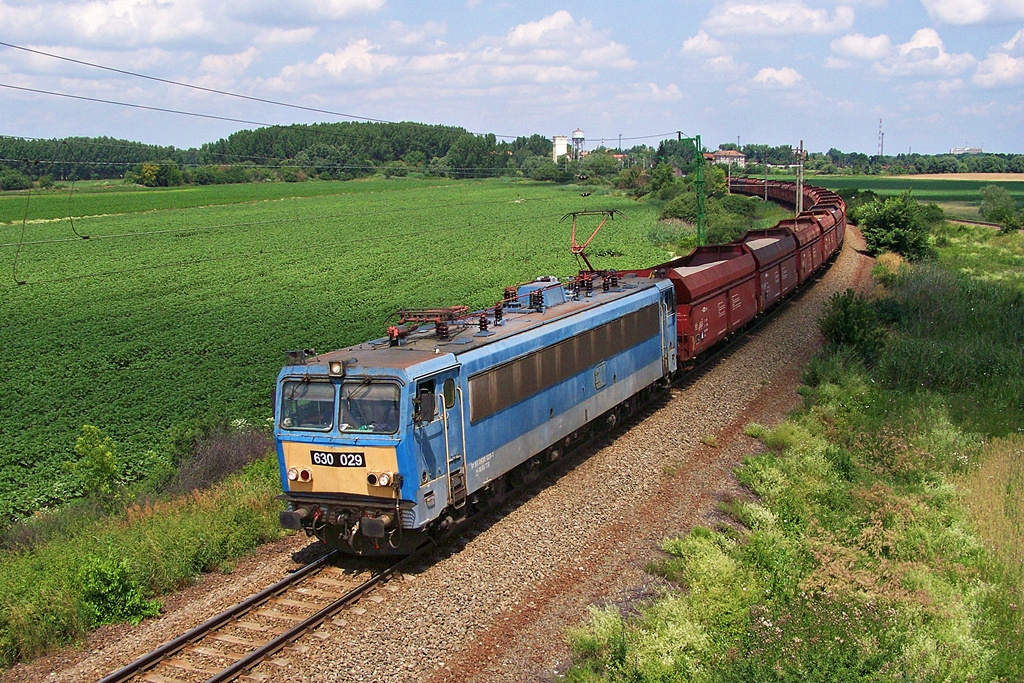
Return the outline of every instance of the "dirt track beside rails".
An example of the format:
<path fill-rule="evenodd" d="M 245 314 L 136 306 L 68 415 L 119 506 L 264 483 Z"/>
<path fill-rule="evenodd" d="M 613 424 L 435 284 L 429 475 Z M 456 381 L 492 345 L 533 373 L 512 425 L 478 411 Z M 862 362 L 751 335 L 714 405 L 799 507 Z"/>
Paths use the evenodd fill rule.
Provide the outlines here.
<path fill-rule="evenodd" d="M 252 673 L 257 681 L 431 681 L 435 683 L 544 681 L 564 671 L 569 661 L 564 632 L 586 619 L 588 605 L 619 604 L 623 609 L 660 591 L 665 583 L 643 570 L 665 536 L 684 533 L 695 525 L 715 524 L 719 502 L 744 495 L 732 472 L 759 445 L 742 433 L 748 422 L 775 424 L 801 402 L 797 390 L 803 366 L 821 344 L 816 322 L 825 301 L 836 291 L 870 288 L 871 259 L 861 254 L 863 238 L 851 227 L 840 257 L 823 279 L 709 369 L 680 388 L 630 428 L 587 448 L 590 456 L 541 485 L 535 493 L 468 540 L 407 575 L 400 589 L 379 602 L 370 600 L 343 615 L 345 629 L 328 623 Z M 167 600 L 163 616 L 136 627 L 106 627 L 91 635 L 84 649 L 72 650 L 5 672 L 4 683 L 31 681 L 93 681 L 298 567 L 292 555 L 309 544 L 302 536 L 265 547 L 228 575 L 212 575 Z"/>

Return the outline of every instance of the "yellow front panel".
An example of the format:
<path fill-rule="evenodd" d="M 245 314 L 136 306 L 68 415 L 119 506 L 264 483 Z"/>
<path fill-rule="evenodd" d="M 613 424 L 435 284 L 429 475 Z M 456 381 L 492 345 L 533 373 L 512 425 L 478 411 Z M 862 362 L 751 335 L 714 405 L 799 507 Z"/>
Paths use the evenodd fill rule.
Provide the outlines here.
<path fill-rule="evenodd" d="M 393 491 L 390 487 L 370 486 L 367 482 L 367 474 L 372 472 L 378 474 L 385 472 L 398 473 L 396 450 L 394 447 L 337 447 L 320 444 L 314 445 L 308 443 L 282 442 L 286 470 L 294 467 L 298 469 L 307 468 L 313 473 L 311 482 L 289 481 L 289 489 L 294 492 L 331 493 L 342 493 L 386 497 L 393 497 Z M 313 465 L 311 454 L 312 450 L 333 453 L 364 453 L 366 467 L 341 467 Z"/>

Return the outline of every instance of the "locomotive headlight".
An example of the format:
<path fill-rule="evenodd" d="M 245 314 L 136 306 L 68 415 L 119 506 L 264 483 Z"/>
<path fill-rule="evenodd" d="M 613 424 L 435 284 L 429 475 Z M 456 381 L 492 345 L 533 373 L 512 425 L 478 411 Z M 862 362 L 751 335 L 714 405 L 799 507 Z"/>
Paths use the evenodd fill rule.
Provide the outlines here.
<path fill-rule="evenodd" d="M 393 475 L 389 472 L 385 472 L 380 474 L 378 478 L 378 486 L 390 486 L 393 480 Z"/>
<path fill-rule="evenodd" d="M 310 482 L 312 478 L 312 471 L 307 468 L 301 468 L 298 473 L 299 480 L 303 482 Z"/>
<path fill-rule="evenodd" d="M 331 361 L 329 364 L 329 375 L 333 377 L 340 377 L 344 376 L 345 367 L 343 361 Z"/>
<path fill-rule="evenodd" d="M 287 476 L 290 481 L 296 481 L 298 478 L 298 469 L 293 467 L 287 471 Z"/>

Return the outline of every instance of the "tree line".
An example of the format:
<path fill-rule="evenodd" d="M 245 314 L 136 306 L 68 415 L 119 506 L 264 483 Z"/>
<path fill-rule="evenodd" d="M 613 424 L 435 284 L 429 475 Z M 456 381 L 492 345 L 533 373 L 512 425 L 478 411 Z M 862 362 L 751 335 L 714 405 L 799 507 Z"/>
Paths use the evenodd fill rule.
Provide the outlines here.
<path fill-rule="evenodd" d="M 104 137 L 94 138 L 78 137 L 46 140 L 0 137 L 0 190 L 23 189 L 37 183 L 44 187 L 57 181 L 116 179 L 151 186 L 250 182 L 267 180 L 300 181 L 312 178 L 344 180 L 378 174 L 397 176 L 419 174 L 461 178 L 513 175 L 559 182 L 611 179 L 626 171 L 647 176 L 658 163 L 667 163 L 685 173 L 692 171 L 699 157 L 691 140 L 662 140 L 657 147 L 639 145 L 626 149 L 597 148 L 581 159 L 552 159 L 552 141 L 539 133 L 510 140 L 498 140 L 493 134 L 477 135 L 460 127 L 412 123 L 343 122 L 269 127 L 240 131 L 196 148 L 182 149 Z M 833 148 L 824 153 L 809 153 L 804 160 L 805 169 L 822 174 L 877 174 L 977 172 L 1024 172 L 1024 155 L 999 154 L 870 156 L 860 153 L 847 153 Z M 718 147 L 745 153 L 748 173 L 762 173 L 766 166 L 788 166 L 798 161 L 789 145 L 738 144 L 726 143 Z"/>

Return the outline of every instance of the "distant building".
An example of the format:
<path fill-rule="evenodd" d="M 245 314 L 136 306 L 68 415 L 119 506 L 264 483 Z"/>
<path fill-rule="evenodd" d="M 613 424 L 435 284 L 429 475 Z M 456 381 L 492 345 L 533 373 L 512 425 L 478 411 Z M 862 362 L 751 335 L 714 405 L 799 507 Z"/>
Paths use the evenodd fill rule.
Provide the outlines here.
<path fill-rule="evenodd" d="M 977 147 L 959 147 L 950 149 L 950 154 L 955 156 L 964 155 L 977 155 L 984 154 L 983 148 Z"/>
<path fill-rule="evenodd" d="M 734 165 L 741 168 L 745 167 L 746 161 L 746 156 L 739 151 L 731 150 L 723 150 L 719 149 L 712 153 L 712 160 L 714 164 L 729 165 Z"/>
<path fill-rule="evenodd" d="M 568 136 L 555 136 L 553 139 L 553 146 L 552 159 L 556 162 L 562 156 L 568 154 Z"/>

